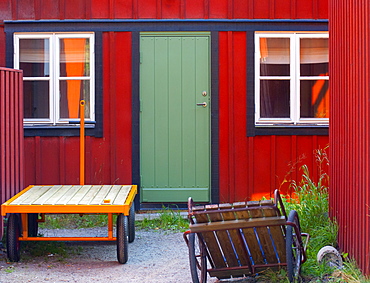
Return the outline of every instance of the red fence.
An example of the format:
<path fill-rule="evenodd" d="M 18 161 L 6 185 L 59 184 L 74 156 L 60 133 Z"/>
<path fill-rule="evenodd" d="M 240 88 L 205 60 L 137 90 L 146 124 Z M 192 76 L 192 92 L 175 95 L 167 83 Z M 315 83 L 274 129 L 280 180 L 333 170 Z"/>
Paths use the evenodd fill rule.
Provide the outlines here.
<path fill-rule="evenodd" d="M 365 274 L 370 274 L 370 245 L 369 241 L 370 233 L 370 220 L 369 216 L 370 200 L 369 190 L 370 186 L 370 105 L 369 96 L 370 84 L 369 80 L 370 68 L 369 42 L 370 38 L 370 2 L 363 0 L 331 0 L 330 20 L 330 83 L 331 95 L 330 111 L 331 115 L 330 126 L 331 170 L 330 198 L 331 214 L 337 221 L 339 225 L 339 244 L 342 251 L 348 252 L 350 256 L 356 260 L 359 266 Z"/>
<path fill-rule="evenodd" d="M 23 129 L 23 84 L 22 71 L 4 68 L 0 68 L 0 199 L 1 204 L 24 188 L 24 160 Z M 3 230 L 3 222 L 0 216 L 0 237 L 2 236 Z"/>

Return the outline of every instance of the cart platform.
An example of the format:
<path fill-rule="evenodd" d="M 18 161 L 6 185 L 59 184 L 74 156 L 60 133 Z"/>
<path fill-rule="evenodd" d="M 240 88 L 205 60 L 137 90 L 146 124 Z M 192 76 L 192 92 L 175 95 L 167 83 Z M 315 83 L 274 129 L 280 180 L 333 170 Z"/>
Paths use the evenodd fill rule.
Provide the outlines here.
<path fill-rule="evenodd" d="M 137 191 L 137 185 L 63 185 L 41 186 L 31 185 L 1 205 L 1 216 L 9 214 L 7 234 L 7 246 L 8 258 L 12 261 L 19 261 L 19 241 L 117 241 L 117 255 L 119 263 L 125 263 L 127 260 L 127 241 L 131 243 L 134 239 L 134 231 L 135 211 L 133 202 Z M 39 214 L 108 214 L 108 237 L 37 237 L 37 222 L 40 222 Z M 113 214 L 117 214 L 117 229 L 116 236 L 113 235 Z"/>
<path fill-rule="evenodd" d="M 37 186 L 31 185 L 10 199 L 1 206 L 1 213 L 4 217 L 8 213 L 122 213 L 128 216 L 130 207 L 137 192 L 136 185 L 67 185 Z"/>

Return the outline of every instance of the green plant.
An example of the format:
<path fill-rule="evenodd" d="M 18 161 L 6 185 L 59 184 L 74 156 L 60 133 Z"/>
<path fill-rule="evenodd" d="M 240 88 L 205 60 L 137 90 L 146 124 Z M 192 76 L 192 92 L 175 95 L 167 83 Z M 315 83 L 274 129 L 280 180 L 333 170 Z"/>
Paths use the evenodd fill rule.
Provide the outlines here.
<path fill-rule="evenodd" d="M 189 228 L 189 223 L 187 219 L 182 216 L 179 211 L 175 211 L 169 208 L 163 207 L 158 213 L 158 217 L 150 218 L 145 218 L 141 221 L 136 221 L 137 228 L 142 229 L 157 229 L 177 231 L 184 231 Z"/>
<path fill-rule="evenodd" d="M 302 231 L 309 233 L 311 237 L 309 243 L 307 251 L 308 260 L 302 267 L 302 273 L 305 275 L 320 277 L 334 271 L 325 265 L 318 265 L 316 261 L 316 255 L 321 248 L 326 245 L 336 246 L 337 240 L 338 225 L 334 220 L 330 219 L 328 213 L 329 209 L 328 198 L 328 191 L 329 177 L 325 169 L 329 164 L 328 157 L 326 151 L 327 148 L 315 150 L 315 156 L 318 174 L 317 182 L 311 175 L 307 165 L 302 165 L 300 169 L 302 173 L 300 182 L 290 181 L 290 187 L 294 192 L 292 197 L 285 196 L 285 206 L 287 211 L 294 209 L 298 212 Z"/>
<path fill-rule="evenodd" d="M 84 228 L 103 227 L 107 225 L 108 219 L 106 214 L 90 214 L 86 215 L 72 214 L 49 214 L 45 216 L 45 222 L 39 224 L 40 228 L 53 229 L 58 229 L 65 228 L 67 229 Z"/>

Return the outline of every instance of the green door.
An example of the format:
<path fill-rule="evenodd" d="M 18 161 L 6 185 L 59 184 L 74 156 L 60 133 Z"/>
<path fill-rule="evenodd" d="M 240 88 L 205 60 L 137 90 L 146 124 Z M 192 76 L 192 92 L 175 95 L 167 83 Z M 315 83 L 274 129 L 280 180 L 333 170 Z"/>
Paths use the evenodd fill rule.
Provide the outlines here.
<path fill-rule="evenodd" d="M 190 195 L 196 201 L 209 201 L 210 193 L 210 60 L 209 52 L 210 48 L 210 33 L 187 33 L 141 33 L 140 42 L 140 152 L 141 202 L 186 202 Z"/>

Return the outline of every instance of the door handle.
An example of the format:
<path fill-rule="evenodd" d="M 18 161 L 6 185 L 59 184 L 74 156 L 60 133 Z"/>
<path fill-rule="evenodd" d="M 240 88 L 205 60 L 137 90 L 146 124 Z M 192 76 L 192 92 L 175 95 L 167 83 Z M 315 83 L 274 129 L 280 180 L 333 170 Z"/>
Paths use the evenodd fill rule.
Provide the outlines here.
<path fill-rule="evenodd" d="M 205 102 L 201 102 L 203 103 L 198 103 L 195 105 L 199 106 L 203 106 L 204 108 L 207 107 L 207 103 Z"/>

